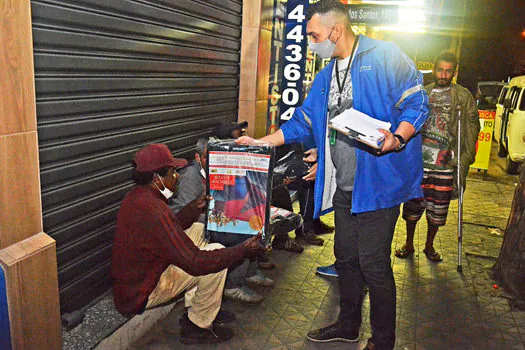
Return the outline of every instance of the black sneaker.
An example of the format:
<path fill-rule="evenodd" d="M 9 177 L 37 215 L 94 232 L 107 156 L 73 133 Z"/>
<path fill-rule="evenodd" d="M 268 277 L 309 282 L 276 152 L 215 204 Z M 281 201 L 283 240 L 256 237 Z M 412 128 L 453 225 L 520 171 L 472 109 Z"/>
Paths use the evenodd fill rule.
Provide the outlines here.
<path fill-rule="evenodd" d="M 179 322 L 181 327 L 181 338 L 179 339 L 182 344 L 211 344 L 218 343 L 230 340 L 234 334 L 230 329 L 216 325 L 213 325 L 209 328 L 201 328 L 195 325 L 188 317 L 185 313 Z"/>
<path fill-rule="evenodd" d="M 324 234 L 333 232 L 335 228 L 332 226 L 326 224 L 320 220 L 319 221 L 315 220 L 314 219 L 313 227 L 315 234 Z"/>
<path fill-rule="evenodd" d="M 272 248 L 276 250 L 285 250 L 296 253 L 302 253 L 304 249 L 304 248 L 295 241 L 288 236 L 287 235 L 285 239 L 274 239 L 272 244 Z"/>
<path fill-rule="evenodd" d="M 350 329 L 342 326 L 341 323 L 335 323 L 326 327 L 311 331 L 307 334 L 307 338 L 311 341 L 316 342 L 330 342 L 334 341 L 351 342 L 357 342 L 359 339 L 359 328 Z"/>
<path fill-rule="evenodd" d="M 307 231 L 303 234 L 297 234 L 297 230 L 296 233 L 296 239 L 298 239 L 305 243 L 313 245 L 321 246 L 324 244 L 324 240 L 322 238 L 318 237 L 311 231 Z"/>

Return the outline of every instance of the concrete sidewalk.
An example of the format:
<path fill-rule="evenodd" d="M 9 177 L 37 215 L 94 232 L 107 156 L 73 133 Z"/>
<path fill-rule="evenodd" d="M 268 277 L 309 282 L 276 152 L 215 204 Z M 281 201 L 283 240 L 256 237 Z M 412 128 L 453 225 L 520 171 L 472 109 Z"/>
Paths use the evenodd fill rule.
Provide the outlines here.
<path fill-rule="evenodd" d="M 426 234 L 426 221 L 421 220 L 416 231 L 416 252 L 413 257 L 403 260 L 391 255 L 397 288 L 397 349 L 525 349 L 525 312 L 511 311 L 500 289 L 494 289 L 488 273 L 498 254 L 511 205 L 514 189 L 519 177 L 506 175 L 502 170 L 504 161 L 492 154 L 491 167 L 487 174 L 471 170 L 464 202 L 463 276 L 457 272 L 457 201 L 452 202 L 447 224 L 439 231 L 434 247 L 443 257 L 443 263 L 434 263 L 428 260 L 422 252 Z M 309 330 L 329 324 L 337 318 L 339 293 L 336 280 L 323 278 L 315 274 L 316 267 L 333 263 L 333 234 L 323 235 L 326 241 L 323 247 L 307 246 L 302 255 L 277 250 L 272 253 L 277 269 L 265 273 L 276 281 L 274 288 L 255 288 L 266 297 L 260 305 L 248 305 L 225 300 L 223 307 L 236 313 L 237 319 L 231 326 L 237 335 L 229 342 L 212 346 L 184 346 L 178 342 L 179 332 L 178 320 L 182 312 L 183 305 L 177 305 L 165 320 L 156 325 L 147 335 L 134 345 L 133 349 L 357 349 L 363 348 L 370 334 L 368 298 L 365 299 L 360 344 L 336 343 L 318 344 L 307 341 L 306 334 Z M 392 251 L 403 246 L 405 239 L 405 222 L 399 219 L 392 245 Z M 325 222 L 333 224 L 333 214 L 322 217 Z"/>

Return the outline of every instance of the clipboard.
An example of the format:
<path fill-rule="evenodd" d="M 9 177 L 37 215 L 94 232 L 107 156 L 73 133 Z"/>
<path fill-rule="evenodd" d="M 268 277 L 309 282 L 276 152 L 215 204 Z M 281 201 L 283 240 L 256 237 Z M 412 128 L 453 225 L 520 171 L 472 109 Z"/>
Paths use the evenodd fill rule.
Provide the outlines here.
<path fill-rule="evenodd" d="M 331 123 L 327 123 L 329 128 L 337 131 L 342 133 L 352 139 L 363 143 L 372 148 L 379 150 L 381 149 L 384 141 L 384 138 L 378 141 L 380 142 L 375 142 L 369 138 L 365 137 L 367 136 L 354 130 L 350 129 L 346 127 L 342 127 Z"/>
<path fill-rule="evenodd" d="M 377 150 L 383 147 L 384 135 L 378 131 L 381 129 L 389 130 L 392 125 L 388 122 L 373 118 L 368 115 L 353 108 L 345 110 L 330 120 L 328 124 L 328 127 L 344 134 L 350 138 L 365 144 L 370 147 Z"/>

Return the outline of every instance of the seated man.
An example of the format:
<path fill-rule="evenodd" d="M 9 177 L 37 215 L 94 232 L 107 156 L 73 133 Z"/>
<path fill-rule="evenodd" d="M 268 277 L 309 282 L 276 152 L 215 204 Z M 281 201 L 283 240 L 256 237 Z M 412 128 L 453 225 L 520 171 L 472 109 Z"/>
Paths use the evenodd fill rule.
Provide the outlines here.
<path fill-rule="evenodd" d="M 168 148 L 162 144 L 151 144 L 139 150 L 133 160 L 133 178 L 137 185 L 125 196 L 118 213 L 111 268 L 111 275 L 114 281 L 113 292 L 115 305 L 122 314 L 129 315 L 141 313 L 145 310 L 168 302 L 187 289 L 198 286 L 187 314 L 183 315 L 181 322 L 181 342 L 187 344 L 223 342 L 233 337 L 232 331 L 216 324 L 234 320 L 234 315 L 220 309 L 227 268 L 240 262 L 246 257 L 253 257 L 259 255 L 261 250 L 257 236 L 231 248 L 223 248 L 220 244 L 208 245 L 202 239 L 203 224 L 194 223 L 205 204 L 206 198 L 204 194 L 184 207 L 178 214 L 174 215 L 167 204 L 168 199 L 177 191 L 178 175 L 175 169 L 187 164 L 185 160 L 174 158 Z"/>
<path fill-rule="evenodd" d="M 205 171 L 207 156 L 207 152 L 208 138 L 200 138 L 197 142 L 195 149 L 195 159 L 188 166 L 181 170 L 179 181 L 179 189 L 176 196 L 172 197 L 170 206 L 176 215 L 184 206 L 202 195 L 202 193 L 206 191 L 206 176 Z M 200 216 L 198 221 L 204 223 L 204 210 Z"/>

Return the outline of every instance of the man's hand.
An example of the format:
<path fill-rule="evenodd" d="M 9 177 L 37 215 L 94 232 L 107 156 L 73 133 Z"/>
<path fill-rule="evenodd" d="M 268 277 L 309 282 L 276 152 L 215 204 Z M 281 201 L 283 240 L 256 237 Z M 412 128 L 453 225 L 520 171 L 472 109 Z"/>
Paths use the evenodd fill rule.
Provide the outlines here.
<path fill-rule="evenodd" d="M 258 234 L 258 235 L 250 238 L 246 240 L 242 243 L 244 252 L 245 258 L 255 258 L 260 256 L 267 250 L 262 244 L 260 241 L 262 237 L 261 233 Z"/>
<path fill-rule="evenodd" d="M 207 202 L 211 200 L 213 198 L 211 196 L 207 196 L 205 191 L 200 196 L 193 201 L 192 200 L 192 204 L 195 208 L 199 209 L 203 209 L 207 204 Z"/>
<path fill-rule="evenodd" d="M 265 136 L 257 140 L 252 138 L 248 136 L 243 136 L 239 137 L 236 141 L 237 144 L 245 145 L 260 146 L 264 145 L 269 146 L 273 146 L 277 147 L 284 144 L 284 135 L 280 129 L 275 132 L 271 134 Z"/>
<path fill-rule="evenodd" d="M 382 149 L 378 151 L 378 154 L 384 154 L 389 152 L 394 151 L 400 146 L 400 141 L 392 135 L 394 134 L 389 131 L 384 129 L 379 129 L 380 132 L 385 135 L 385 138 Z M 413 125 L 406 121 L 402 121 L 394 132 L 394 133 L 398 134 L 403 137 L 403 138 L 407 143 L 413 135 L 414 135 L 416 131 Z"/>
<path fill-rule="evenodd" d="M 286 186 L 295 181 L 298 178 L 291 179 L 288 177 L 287 177 L 283 180 L 283 184 Z"/>
<path fill-rule="evenodd" d="M 311 181 L 315 180 L 318 166 L 318 163 L 316 163 L 308 169 L 308 174 L 303 177 L 303 180 L 307 181 Z"/>
<path fill-rule="evenodd" d="M 389 131 L 384 129 L 379 129 L 380 132 L 385 135 L 385 137 L 382 148 L 381 149 L 378 153 L 380 154 L 384 154 L 393 151 L 399 147 L 400 145 L 400 141 L 392 135 L 394 134 Z"/>
<path fill-rule="evenodd" d="M 317 148 L 314 148 L 310 149 L 303 153 L 307 156 L 303 159 L 303 160 L 310 163 L 313 163 L 317 161 Z"/>
<path fill-rule="evenodd" d="M 271 145 L 271 143 L 269 141 L 257 140 L 251 137 L 247 136 L 242 136 L 235 140 L 236 145 L 237 144 L 244 145 L 256 146 L 267 145 Z"/>

